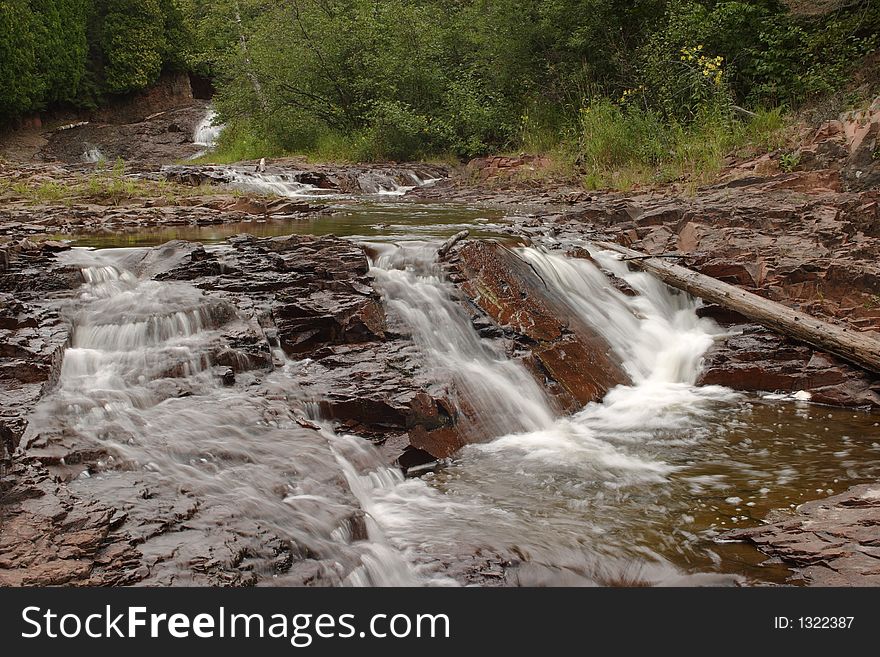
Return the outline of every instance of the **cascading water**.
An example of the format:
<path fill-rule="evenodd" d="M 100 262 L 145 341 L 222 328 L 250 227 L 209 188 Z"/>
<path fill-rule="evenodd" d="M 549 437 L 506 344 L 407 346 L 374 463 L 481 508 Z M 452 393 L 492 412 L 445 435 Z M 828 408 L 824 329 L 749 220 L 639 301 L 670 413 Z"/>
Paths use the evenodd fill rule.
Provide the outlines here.
<path fill-rule="evenodd" d="M 337 195 L 333 190 L 325 190 L 310 184 L 297 181 L 295 173 L 269 173 L 243 170 L 239 169 L 229 169 L 230 185 L 239 189 L 265 194 L 286 197 L 331 196 Z"/>
<path fill-rule="evenodd" d="M 433 379 L 450 380 L 464 421 L 478 424 L 477 436 L 500 439 L 482 449 L 497 449 L 506 445 L 520 445 L 529 459 L 545 457 L 559 449 L 558 459 L 565 461 L 579 451 L 593 462 L 630 467 L 656 476 L 665 471 L 663 464 L 631 460 L 610 445 L 595 441 L 583 413 L 575 418 L 557 419 L 544 393 L 525 366 L 493 348 L 477 334 L 462 306 L 453 299 L 453 286 L 442 277 L 436 262 L 436 244 L 410 243 L 403 246 L 379 245 L 373 272 L 391 315 L 401 320 L 423 352 Z M 701 357 L 712 343 L 713 322 L 697 319 L 693 300 L 677 298 L 652 280 L 632 280 L 643 288 L 643 295 L 631 300 L 610 285 L 608 278 L 588 261 L 579 261 L 524 248 L 521 255 L 536 265 L 550 283 L 585 321 L 607 337 L 639 384 L 611 392 L 610 399 L 636 395 L 645 413 L 655 417 L 667 409 L 669 400 L 645 394 L 647 382 L 676 387 L 691 393 Z M 720 388 L 700 388 L 698 395 L 711 400 L 730 397 L 730 392 Z M 591 405 L 584 413 L 593 412 L 602 405 Z M 476 435 L 469 426 L 468 435 Z"/>
<path fill-rule="evenodd" d="M 327 189 L 297 180 L 298 172 L 282 172 L 276 173 L 255 171 L 236 168 L 227 169 L 231 185 L 237 188 L 261 193 L 293 198 L 317 196 L 331 197 L 342 196 L 337 189 Z M 413 171 L 403 171 L 399 174 L 406 177 L 409 184 L 401 183 L 395 176 L 374 172 L 364 172 L 357 177 L 357 188 L 362 194 L 381 196 L 403 196 L 407 192 L 418 187 L 431 185 L 438 180 L 432 178 L 422 179 Z"/>
<path fill-rule="evenodd" d="M 225 126 L 221 124 L 216 124 L 217 112 L 210 108 L 204 118 L 200 121 L 195 130 L 193 137 L 193 143 L 208 149 L 215 147 L 220 134 Z"/>
<path fill-rule="evenodd" d="M 597 251 L 592 253 L 597 263 L 631 287 L 638 294 L 629 296 L 618 290 L 596 264 L 584 259 L 568 258 L 534 249 L 522 249 L 522 254 L 580 317 L 604 337 L 615 351 L 635 385 L 612 389 L 602 403 L 588 406 L 575 420 L 608 430 L 641 428 L 647 431 L 686 425 L 688 420 L 702 413 L 715 402 L 734 399 L 736 395 L 727 389 L 716 386 L 695 386 L 704 355 L 722 331 L 712 320 L 699 318 L 696 313 L 699 302 L 690 296 L 671 289 L 648 274 L 632 271 L 612 253 Z"/>
<path fill-rule="evenodd" d="M 96 147 L 87 147 L 85 151 L 82 154 L 81 158 L 84 163 L 98 163 L 106 159 L 103 153 Z"/>
<path fill-rule="evenodd" d="M 414 242 L 402 247 L 391 245 L 376 245 L 379 255 L 375 260 L 373 272 L 391 315 L 400 319 L 410 332 L 426 359 L 433 379 L 453 382 L 452 393 L 457 396 L 464 422 L 473 425 L 467 432 L 490 438 L 510 433 L 539 430 L 552 424 L 554 415 L 543 391 L 524 367 L 509 359 L 477 334 L 462 306 L 453 300 L 453 287 L 444 278 L 436 263 L 436 244 Z"/>
<path fill-rule="evenodd" d="M 612 580 L 632 572 L 655 581 L 674 581 L 682 573 L 641 541 L 614 540 L 613 533 L 627 534 L 629 523 L 613 514 L 629 498 L 655 498 L 669 486 L 669 477 L 682 468 L 659 459 L 656 449 L 632 449 L 633 440 L 648 443 L 657 431 L 683 429 L 713 406 L 736 396 L 719 387 L 694 388 L 700 362 L 718 330 L 712 322 L 696 318 L 696 302 L 600 256 L 604 264 L 641 293 L 631 298 L 618 291 L 594 264 L 523 248 L 520 254 L 535 266 L 545 280 L 581 317 L 609 340 L 636 384 L 612 390 L 603 404 L 592 404 L 571 418 L 555 418 L 543 393 L 523 366 L 481 340 L 462 307 L 453 299 L 453 288 L 440 274 L 430 245 L 380 246 L 373 271 L 389 312 L 406 326 L 424 353 L 427 366 L 435 376 L 453 381 L 462 414 L 479 417 L 481 434 L 493 441 L 465 448 L 457 459 L 430 481 L 440 496 L 417 481 L 375 492 L 374 513 L 386 526 L 388 535 L 400 548 L 416 544 L 439 559 L 448 558 L 450 549 L 496 552 L 502 561 L 514 555 L 529 565 L 518 573 L 522 583 L 581 583 Z M 601 518 L 572 519 L 591 509 L 602 509 Z"/>
<path fill-rule="evenodd" d="M 287 362 L 263 379 L 240 372 L 241 386 L 224 387 L 213 368 L 221 327 L 234 318 L 234 308 L 208 298 L 188 284 L 142 280 L 121 268 L 118 255 L 92 255 L 95 261 L 81 270 L 86 281 L 76 305 L 72 342 L 66 353 L 57 390 L 43 401 L 31 421 L 38 433 L 76 437 L 78 445 L 106 453 L 97 470 L 84 472 L 70 485 L 86 493 L 96 490 L 127 508 L 136 519 L 146 499 L 159 498 L 159 509 L 144 508 L 143 528 L 134 523 L 133 532 L 144 531 L 139 550 L 155 562 L 150 581 L 158 583 L 186 582 L 192 561 L 206 559 L 222 572 L 223 553 L 250 555 L 256 571 L 271 575 L 280 549 L 316 564 L 318 581 L 354 585 L 411 585 L 419 583 L 445 583 L 444 578 L 421 577 L 404 557 L 382 539 L 381 527 L 368 517 L 358 520 L 370 506 L 369 492 L 375 487 L 397 485 L 403 476 L 384 465 L 373 448 L 359 438 L 337 435 L 309 414 L 316 406 L 305 403 L 287 369 L 296 364 Z M 178 522 L 182 512 L 186 520 L 178 531 L 153 535 L 151 527 Z M 366 521 L 366 536 L 356 528 Z M 272 576 L 283 584 L 284 574 Z"/>
<path fill-rule="evenodd" d="M 555 295 L 608 341 L 632 380 L 570 417 L 558 418 L 530 372 L 497 341 L 482 338 L 436 262 L 436 243 L 372 244 L 372 274 L 383 297 L 392 331 L 409 334 L 421 352 L 424 377 L 447 386 L 467 435 L 488 441 L 466 447 L 434 473 L 406 481 L 361 437 L 337 434 L 318 414 L 319 400 L 306 399 L 296 383 L 303 365 L 287 359 L 269 327 L 265 335 L 274 352 L 275 370 L 269 374 L 236 367 L 235 385 L 224 385 L 215 363 L 227 343 L 221 334 L 238 320 L 234 307 L 185 283 L 145 280 L 129 272 L 138 250 L 74 252 L 86 281 L 70 311 L 74 329 L 57 388 L 29 419 L 35 435 L 61 441 L 100 458 L 92 471 L 64 462 L 71 488 L 84 499 L 110 500 L 127 515 L 124 526 L 151 571 L 145 583 L 205 583 L 193 573 L 207 574 L 214 583 L 243 583 L 241 572 L 258 573 L 257 581 L 282 584 L 401 585 L 474 582 L 518 584 L 731 583 L 744 574 L 766 582 L 768 568 L 749 568 L 754 555 L 712 542 L 720 531 L 799 500 L 805 491 L 836 489 L 841 471 L 852 481 L 880 475 L 876 458 L 855 458 L 858 447 L 832 432 L 818 434 L 815 419 L 802 407 L 780 407 L 741 397 L 724 388 L 695 386 L 703 354 L 720 332 L 717 326 L 696 316 L 697 303 L 599 251 L 592 260 L 568 258 L 531 248 L 519 250 Z M 623 280 L 637 295 L 623 294 L 606 273 Z"/>

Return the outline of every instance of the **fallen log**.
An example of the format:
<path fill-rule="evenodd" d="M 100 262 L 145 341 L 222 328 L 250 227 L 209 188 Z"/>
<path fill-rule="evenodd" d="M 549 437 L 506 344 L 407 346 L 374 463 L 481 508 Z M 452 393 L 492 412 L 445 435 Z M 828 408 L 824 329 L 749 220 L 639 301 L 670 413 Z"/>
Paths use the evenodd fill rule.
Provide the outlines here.
<path fill-rule="evenodd" d="M 621 254 L 635 266 L 655 276 L 665 283 L 700 298 L 720 305 L 784 335 L 835 355 L 859 367 L 880 375 L 880 341 L 860 331 L 826 322 L 700 273 L 613 243 L 605 242 L 595 242 L 596 246 Z"/>
<path fill-rule="evenodd" d="M 438 250 L 438 257 L 441 259 L 445 258 L 453 247 L 460 241 L 469 237 L 469 230 L 462 230 L 452 236 L 443 243 Z"/>

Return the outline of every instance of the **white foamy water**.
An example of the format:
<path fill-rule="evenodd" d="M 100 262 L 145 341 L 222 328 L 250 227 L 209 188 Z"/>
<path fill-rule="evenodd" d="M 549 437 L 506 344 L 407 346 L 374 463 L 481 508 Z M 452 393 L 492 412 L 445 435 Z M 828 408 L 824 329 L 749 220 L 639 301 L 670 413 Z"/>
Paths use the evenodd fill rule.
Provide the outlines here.
<path fill-rule="evenodd" d="M 435 263 L 436 245 L 416 242 L 402 247 L 391 245 L 376 245 L 381 255 L 375 260 L 373 272 L 387 308 L 393 317 L 402 321 L 427 361 L 426 365 L 434 380 L 452 382 L 462 411 L 462 421 L 470 435 L 482 435 L 487 439 L 513 432 L 538 430 L 553 424 L 554 416 L 543 391 L 528 371 L 478 335 L 474 329 L 463 307 L 453 299 L 454 289 L 443 277 Z"/>
<path fill-rule="evenodd" d="M 261 193 L 293 198 L 318 196 L 327 197 L 345 196 L 335 189 L 326 189 L 310 184 L 300 182 L 296 180 L 298 172 L 263 172 L 238 168 L 229 168 L 230 185 L 239 189 Z M 386 196 L 402 196 L 412 189 L 436 183 L 438 179 L 421 179 L 414 171 L 403 171 L 401 175 L 406 176 L 409 184 L 399 182 L 397 177 L 380 172 L 364 172 L 357 177 L 357 186 L 364 195 Z"/>
<path fill-rule="evenodd" d="M 318 196 L 337 196 L 338 192 L 319 188 L 313 185 L 299 182 L 295 179 L 295 173 L 269 173 L 243 170 L 239 169 L 229 169 L 231 181 L 230 185 L 238 189 L 260 193 L 292 198 Z"/>
<path fill-rule="evenodd" d="M 205 117 L 198 124 L 193 135 L 193 143 L 210 149 L 215 147 L 220 134 L 225 127 L 223 124 L 216 124 L 217 114 L 215 110 L 209 109 Z"/>
<path fill-rule="evenodd" d="M 605 547 L 613 559 L 602 561 L 603 548 L 592 543 L 607 530 L 601 521 L 572 526 L 578 508 L 620 504 L 621 497 L 667 487 L 669 476 L 680 469 L 640 447 L 658 432 L 686 429 L 720 403 L 736 397 L 723 387 L 694 387 L 703 354 L 711 345 L 718 326 L 696 317 L 696 302 L 646 277 L 628 273 L 611 261 L 606 264 L 642 294 L 627 298 L 594 264 L 530 249 L 519 250 L 558 296 L 611 344 L 635 384 L 613 389 L 602 403 L 592 404 L 570 418 L 556 418 L 543 392 L 523 365 L 478 336 L 454 291 L 434 263 L 430 245 L 379 246 L 373 271 L 390 315 L 401 320 L 423 352 L 430 377 L 453 382 L 462 415 L 471 415 L 487 442 L 466 447 L 449 467 L 429 480 L 432 487 L 413 481 L 377 491 L 373 513 L 384 523 L 387 533 L 402 550 L 415 544 L 444 556 L 454 544 L 476 550 L 515 550 L 537 571 L 534 583 L 590 583 L 613 576 L 632 570 L 655 581 L 676 581 L 682 574 L 657 553 L 616 545 L 612 539 Z M 469 416 L 464 427 L 474 436 Z"/>
<path fill-rule="evenodd" d="M 97 163 L 106 160 L 106 158 L 100 149 L 96 147 L 90 147 L 85 150 L 82 155 L 81 158 L 84 163 Z"/>
<path fill-rule="evenodd" d="M 715 386 L 696 387 L 703 355 L 720 331 L 712 322 L 696 317 L 697 302 L 616 261 L 610 254 L 594 253 L 597 262 L 640 294 L 627 297 L 595 263 L 524 248 L 519 253 L 582 321 L 604 336 L 633 380 L 567 418 L 556 417 L 540 385 L 501 340 L 481 339 L 461 298 L 435 262 L 436 243 L 373 244 L 372 271 L 393 331 L 410 334 L 422 357 L 419 377 L 455 405 L 462 427 L 486 442 L 464 448 L 435 473 L 407 480 L 360 437 L 335 433 L 318 413 L 320 399 L 307 399 L 295 383 L 304 363 L 287 360 L 270 328 L 265 336 L 275 351 L 276 371 L 258 376 L 239 368 L 234 386 L 222 387 L 214 365 L 226 323 L 236 321 L 233 310 L 186 283 L 146 281 L 127 271 L 137 252 L 75 253 L 86 280 L 70 313 L 74 331 L 57 390 L 43 401 L 30 420 L 34 432 L 60 436 L 87 450 L 97 446 L 110 456 L 72 487 L 124 505 L 133 518 L 166 523 L 169 511 L 185 518 L 175 530 L 138 544 L 148 560 L 155 558 L 151 582 L 186 583 L 194 568 L 222 568 L 225 550 L 255 563 L 264 583 L 295 584 L 307 581 L 353 586 L 449 584 L 475 580 L 531 585 L 660 584 L 731 584 L 743 572 L 742 551 L 726 561 L 712 536 L 792 502 L 808 480 L 810 490 L 836 488 L 841 471 L 852 479 L 876 479 L 879 459 L 852 457 L 858 446 L 818 425 L 802 404 L 794 415 Z M 286 548 L 294 555 L 290 572 L 267 564 Z"/>
<path fill-rule="evenodd" d="M 142 503 L 139 491 L 155 487 L 168 496 L 163 505 L 195 505 L 184 530 L 161 535 L 139 546 L 144 555 L 164 555 L 152 574 L 162 583 L 188 581 L 192 559 L 213 550 L 220 556 L 233 541 L 244 543 L 240 549 L 259 556 L 267 541 L 289 541 L 293 552 L 307 554 L 321 582 L 343 585 L 391 585 L 446 584 L 449 580 L 416 570 L 404 554 L 383 537 L 381 526 L 369 516 L 372 489 L 397 485 L 403 477 L 384 463 L 374 448 L 360 438 L 337 435 L 313 416 L 317 406 L 304 398 L 287 369 L 291 364 L 279 353 L 280 368 L 260 379 L 242 370 L 237 375 L 245 385 L 225 388 L 213 368 L 224 324 L 236 321 L 234 309 L 185 283 L 143 280 L 118 265 L 137 252 L 76 252 L 72 259 L 90 261 L 82 270 L 85 281 L 72 310 L 73 336 L 65 355 L 57 390 L 42 401 L 31 420 L 35 430 L 74 437 L 81 448 L 107 452 L 97 470 L 75 481 L 77 487 L 115 491 L 116 501 L 136 511 Z M 282 571 L 280 583 L 303 581 Z M 366 524 L 366 537 L 354 529 L 359 523 Z"/>

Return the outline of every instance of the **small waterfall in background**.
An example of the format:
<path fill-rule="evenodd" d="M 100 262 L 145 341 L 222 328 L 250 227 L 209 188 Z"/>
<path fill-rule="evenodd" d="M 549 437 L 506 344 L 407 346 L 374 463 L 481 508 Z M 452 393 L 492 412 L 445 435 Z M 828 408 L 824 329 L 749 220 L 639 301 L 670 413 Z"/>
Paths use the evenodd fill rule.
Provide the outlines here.
<path fill-rule="evenodd" d="M 228 170 L 230 178 L 230 185 L 241 190 L 271 195 L 294 198 L 316 196 L 338 196 L 338 191 L 322 189 L 314 185 L 296 181 L 296 173 L 270 173 L 245 170 L 235 168 Z"/>
<path fill-rule="evenodd" d="M 193 136 L 193 143 L 197 145 L 202 146 L 207 150 L 215 147 L 220 134 L 225 126 L 222 124 L 215 124 L 217 116 L 216 111 L 211 108 L 197 126 Z"/>
<path fill-rule="evenodd" d="M 344 196 L 338 189 L 325 189 L 312 184 L 297 181 L 298 172 L 262 172 L 238 168 L 231 168 L 227 170 L 230 177 L 230 185 L 242 190 L 293 198 L 318 196 L 329 197 Z M 438 179 L 431 178 L 421 179 L 414 171 L 402 171 L 400 175 L 406 178 L 406 182 L 401 182 L 394 176 L 378 172 L 364 172 L 357 177 L 357 188 L 362 194 L 380 197 L 398 197 L 417 187 L 426 186 L 436 183 Z"/>
<path fill-rule="evenodd" d="M 102 152 L 96 147 L 91 147 L 87 146 L 81 157 L 82 161 L 85 163 L 97 163 L 106 160 L 106 158 Z"/>

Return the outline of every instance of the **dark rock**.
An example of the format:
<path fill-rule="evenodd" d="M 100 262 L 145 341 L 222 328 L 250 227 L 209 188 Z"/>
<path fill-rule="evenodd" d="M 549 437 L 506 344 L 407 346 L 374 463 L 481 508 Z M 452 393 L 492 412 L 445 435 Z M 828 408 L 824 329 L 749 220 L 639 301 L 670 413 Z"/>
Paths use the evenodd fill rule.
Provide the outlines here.
<path fill-rule="evenodd" d="M 755 324 L 745 324 L 730 327 L 732 335 L 721 340 L 706 354 L 704 366 L 698 381 L 699 385 L 722 385 L 738 390 L 782 393 L 809 392 L 814 402 L 839 406 L 880 408 L 880 396 L 875 389 L 877 379 L 809 346 L 796 343 Z"/>
<path fill-rule="evenodd" d="M 316 171 L 307 171 L 296 175 L 295 177 L 296 181 L 305 184 L 314 186 L 320 189 L 337 189 L 338 185 L 328 174 Z"/>
<path fill-rule="evenodd" d="M 880 569 L 877 564 L 878 554 L 878 538 L 876 527 L 880 525 L 880 486 L 873 483 L 852 487 L 842 494 L 802 504 L 792 513 L 785 511 L 774 512 L 768 519 L 768 524 L 757 527 L 732 531 L 723 535 L 723 540 L 741 540 L 750 542 L 763 552 L 795 569 L 798 577 L 815 586 L 880 586 Z"/>
<path fill-rule="evenodd" d="M 235 371 L 231 368 L 227 368 L 221 372 L 221 378 L 223 385 L 228 387 L 235 384 Z"/>
<path fill-rule="evenodd" d="M 426 451 L 410 446 L 408 446 L 400 455 L 396 462 L 403 470 L 407 476 L 417 476 L 431 469 L 435 468 L 438 462 L 436 458 Z"/>
<path fill-rule="evenodd" d="M 369 265 L 363 249 L 352 242 L 332 237 L 289 236 L 274 238 L 257 238 L 243 234 L 229 240 L 233 249 L 205 254 L 199 246 L 176 242 L 157 248 L 155 256 L 146 256 L 138 267 L 164 280 L 187 280 L 209 293 L 230 301 L 248 324 L 235 334 L 226 328 L 222 336 L 233 353 L 215 352 L 212 362 L 241 371 L 241 367 L 272 367 L 271 347 L 278 346 L 290 357 L 303 362 L 301 369 L 291 371 L 307 398 L 319 399 L 322 413 L 346 431 L 353 431 L 377 442 L 404 432 L 434 431 L 453 422 L 441 393 L 427 390 L 429 382 L 419 383 L 419 355 L 410 341 L 388 333 L 384 310 L 368 276 Z M 248 366 L 235 360 L 243 355 L 250 361 Z"/>
<path fill-rule="evenodd" d="M 612 349 L 605 340 L 573 313 L 563 299 L 547 286 L 530 266 L 513 253 L 495 242 L 470 240 L 459 247 L 448 264 L 454 279 L 475 305 L 530 352 L 528 363 L 541 384 L 549 387 L 562 409 L 571 411 L 582 407 L 591 401 L 600 401 L 611 387 L 630 381 L 612 354 Z"/>
<path fill-rule="evenodd" d="M 78 270 L 60 265 L 49 250 L 45 251 L 19 243 L 15 247 L 8 269 L 0 275 L 0 318 L 0 417 L 0 462 L 9 458 L 18 446 L 27 426 L 27 415 L 45 391 L 54 385 L 60 372 L 63 353 L 70 336 L 70 326 L 50 304 L 46 294 L 58 290 L 68 290 L 78 286 L 83 280 Z"/>

